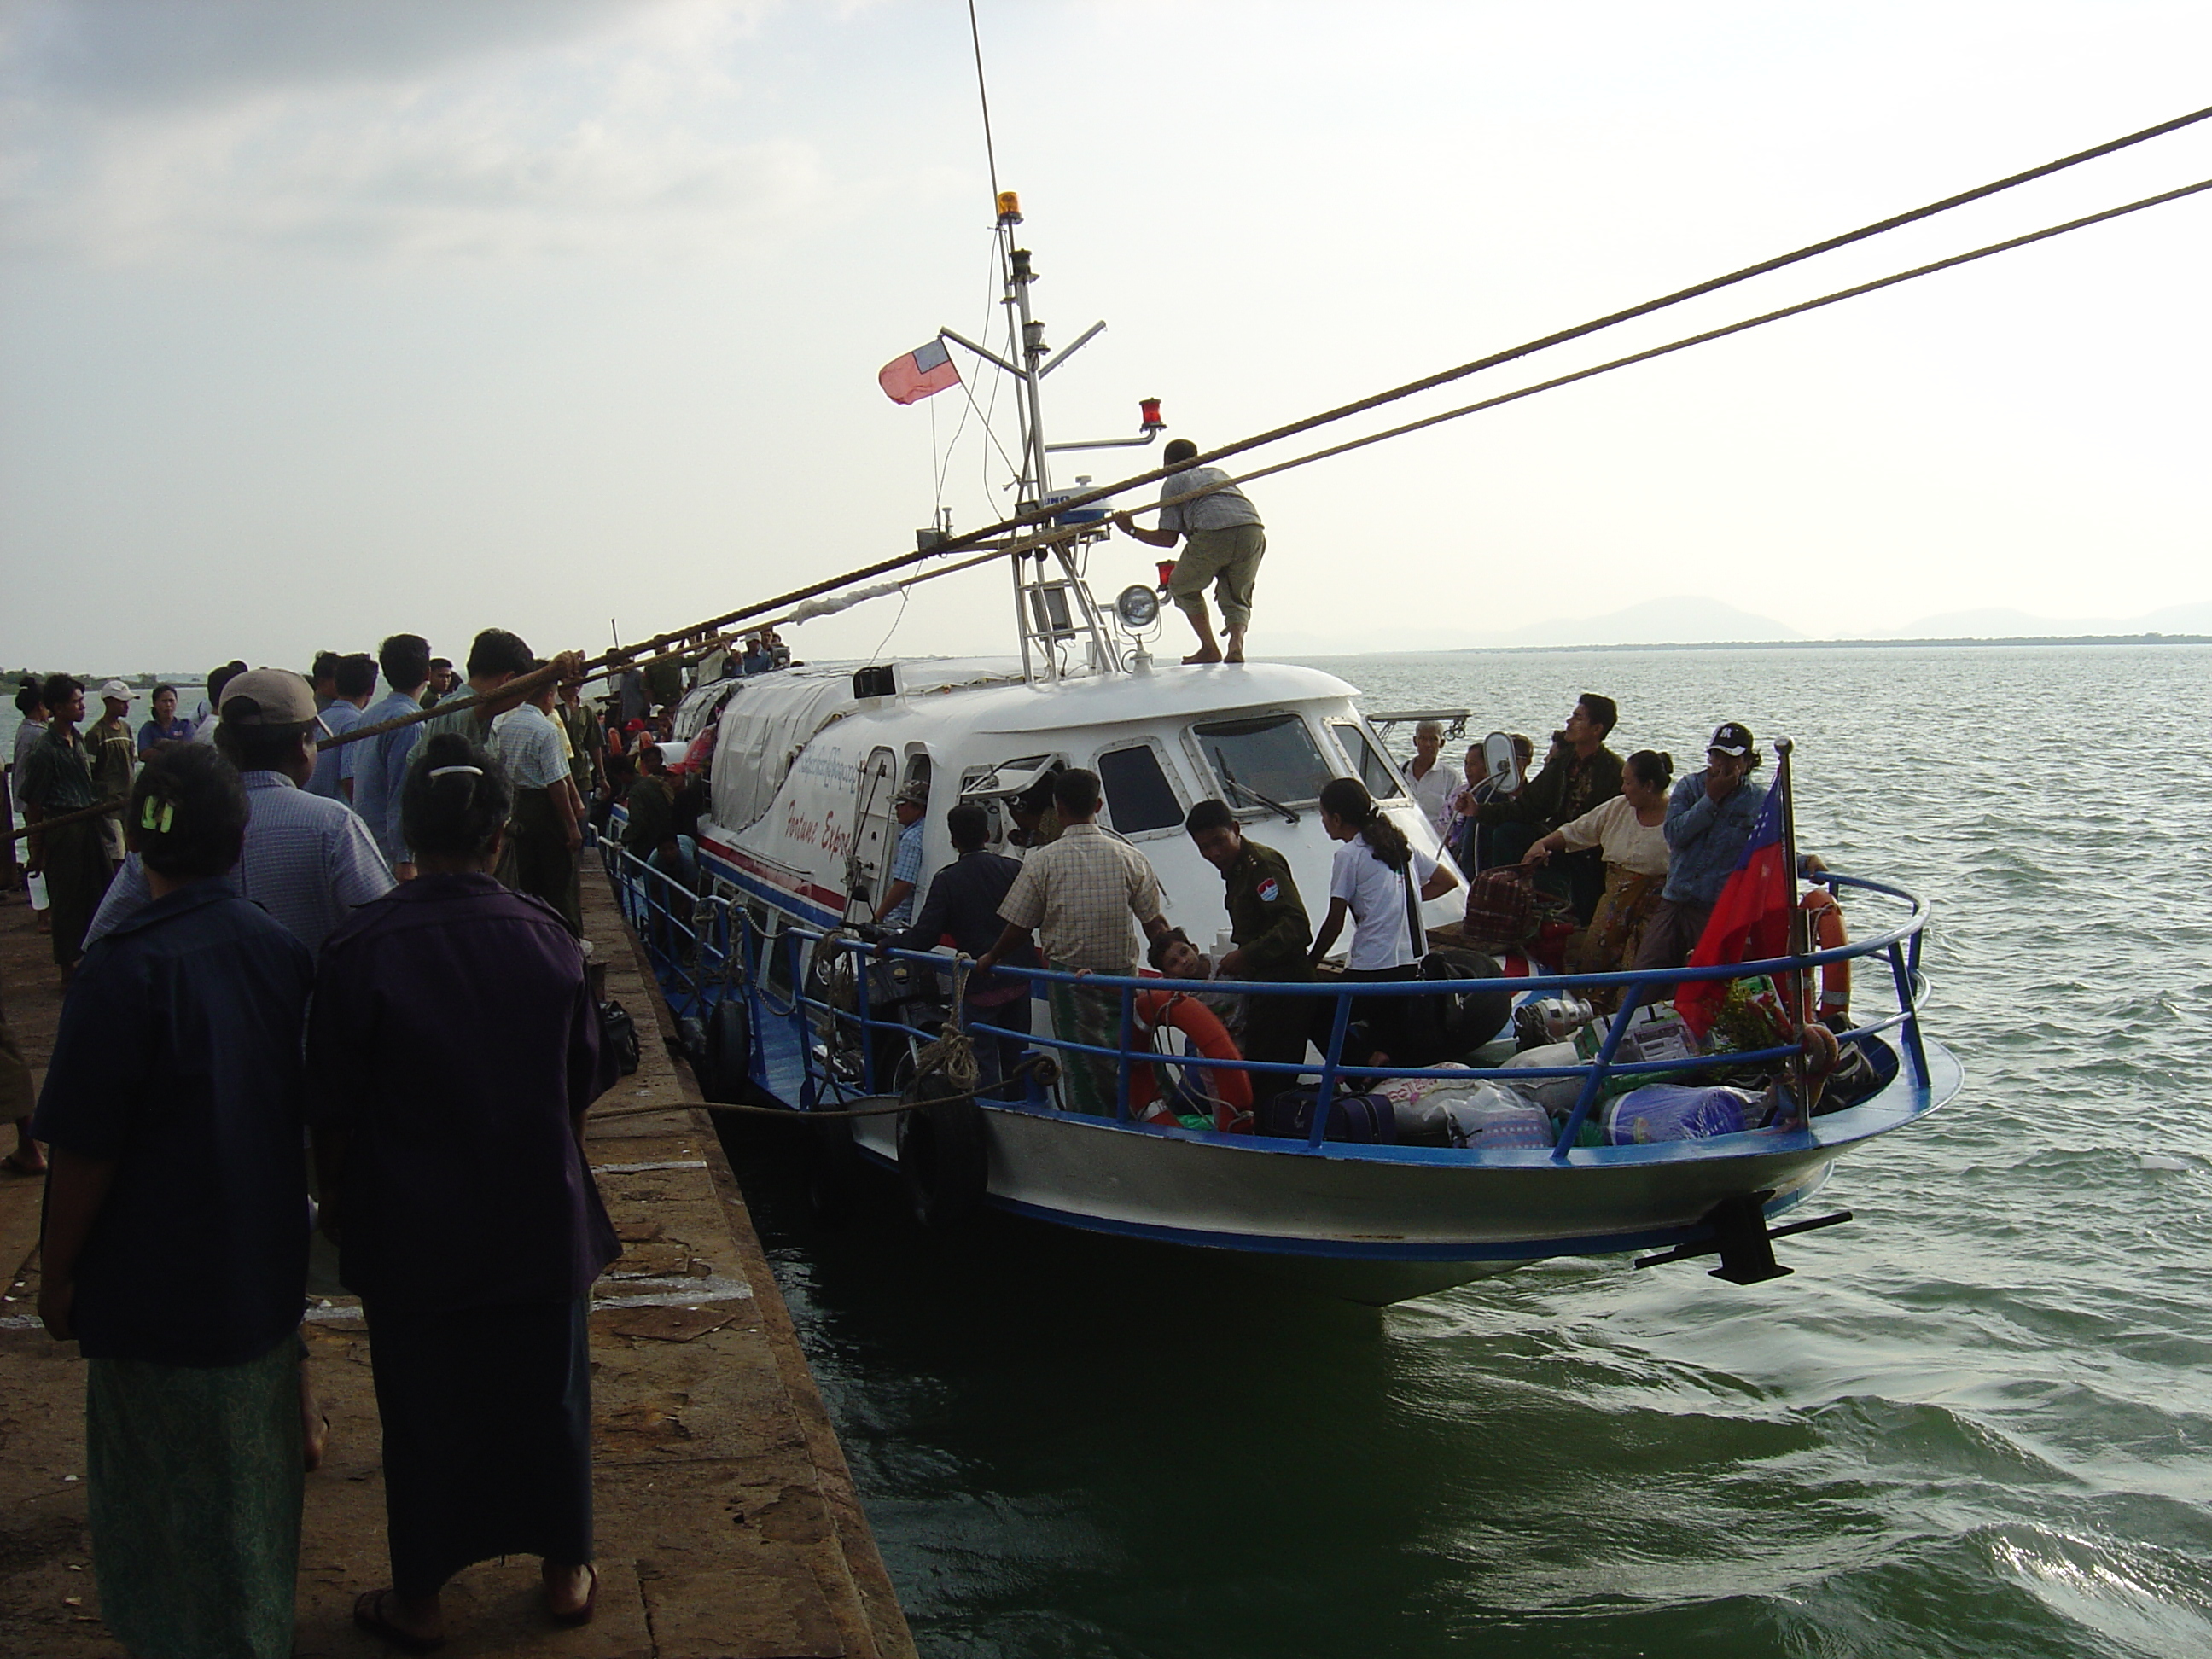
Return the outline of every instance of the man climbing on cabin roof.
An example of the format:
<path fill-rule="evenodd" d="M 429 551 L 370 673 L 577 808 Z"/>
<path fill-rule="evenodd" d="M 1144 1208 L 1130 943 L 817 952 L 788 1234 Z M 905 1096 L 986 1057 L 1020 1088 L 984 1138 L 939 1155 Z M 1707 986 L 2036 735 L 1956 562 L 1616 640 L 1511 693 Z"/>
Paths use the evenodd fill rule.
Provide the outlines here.
<path fill-rule="evenodd" d="M 1171 550 L 1180 538 L 1187 544 L 1169 580 L 1170 596 L 1189 618 L 1199 640 L 1199 650 L 1183 659 L 1186 664 L 1243 663 L 1256 574 L 1266 549 L 1264 526 L 1255 507 L 1221 469 L 1191 466 L 1163 480 L 1158 529 L 1139 529 L 1128 511 L 1115 514 L 1114 521 L 1124 532 L 1151 546 Z M 1199 448 L 1187 439 L 1168 443 L 1162 458 L 1168 466 L 1194 460 Z M 1220 606 L 1226 638 L 1226 655 L 1214 636 L 1205 595 L 1210 585 Z"/>

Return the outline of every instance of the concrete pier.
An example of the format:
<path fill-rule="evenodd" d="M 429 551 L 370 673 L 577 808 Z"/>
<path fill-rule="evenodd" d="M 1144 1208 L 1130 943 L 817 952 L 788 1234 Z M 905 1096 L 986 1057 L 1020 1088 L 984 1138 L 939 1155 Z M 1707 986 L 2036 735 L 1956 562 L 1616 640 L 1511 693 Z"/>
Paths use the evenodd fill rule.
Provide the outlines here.
<path fill-rule="evenodd" d="M 690 1072 L 669 1057 L 659 1000 L 594 865 L 585 879 L 586 928 L 609 968 L 608 989 L 638 1020 L 642 1066 L 599 1103 L 587 1149 L 627 1253 L 597 1287 L 592 1327 L 599 1597 L 596 1620 L 583 1630 L 559 1631 L 541 1611 L 533 1560 L 483 1564 L 448 1588 L 449 1655 L 566 1655 L 582 1659 L 904 1659 L 915 1650 L 811 1375 Z M 35 1322 L 40 1182 L 0 1172 L 0 1647 L 22 1656 L 114 1656 L 123 1651 L 101 1626 L 84 1516 L 82 1365 L 74 1344 L 54 1344 Z M 360 1310 L 328 1276 L 335 1262 L 319 1243 L 307 1332 L 315 1376 L 332 1424 L 328 1460 L 307 1482 L 295 1653 L 354 1658 L 392 1651 L 353 1627 L 355 1594 L 388 1583 L 377 1421 Z M 0 902 L 0 981 L 10 1016 L 34 1066 L 43 1066 L 61 1004 L 55 970 L 19 892 Z"/>

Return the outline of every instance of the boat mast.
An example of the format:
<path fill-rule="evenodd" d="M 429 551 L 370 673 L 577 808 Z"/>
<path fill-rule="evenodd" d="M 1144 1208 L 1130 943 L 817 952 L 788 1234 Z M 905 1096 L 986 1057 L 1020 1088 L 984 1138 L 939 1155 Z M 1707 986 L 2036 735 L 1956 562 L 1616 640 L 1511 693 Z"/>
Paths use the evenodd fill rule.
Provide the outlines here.
<path fill-rule="evenodd" d="M 1101 529 L 1053 544 L 1048 551 L 1012 560 L 1012 572 L 1025 679 L 1053 684 L 1063 677 L 1059 648 L 1079 636 L 1087 636 L 1089 669 L 1095 673 L 1117 672 L 1121 665 L 1103 617 L 1088 586 L 1077 557 L 1084 545 L 1110 532 Z M 1023 222 L 1017 192 L 1004 190 L 996 195 L 997 225 L 1010 335 L 1010 360 L 1000 360 L 1021 385 L 1017 413 L 1022 433 L 1022 459 L 1015 492 L 1023 511 L 1049 503 L 1050 477 L 1042 412 L 1041 380 L 1055 364 L 1043 337 L 1045 324 L 1033 317 L 1028 289 L 1036 279 L 1029 250 L 1014 246 L 1014 228 Z"/>

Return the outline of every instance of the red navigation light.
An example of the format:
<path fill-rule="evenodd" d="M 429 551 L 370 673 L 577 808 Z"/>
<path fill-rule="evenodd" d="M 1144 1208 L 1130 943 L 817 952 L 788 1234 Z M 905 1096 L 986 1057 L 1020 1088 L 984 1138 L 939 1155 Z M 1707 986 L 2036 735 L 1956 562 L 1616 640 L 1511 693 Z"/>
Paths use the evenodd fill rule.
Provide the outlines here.
<path fill-rule="evenodd" d="M 1140 426 L 1147 431 L 1163 427 L 1164 423 L 1160 414 L 1160 398 L 1145 398 L 1140 400 Z"/>
<path fill-rule="evenodd" d="M 1158 586 L 1164 593 L 1170 587 L 1177 561 L 1158 561 L 1157 567 L 1158 578 Z"/>

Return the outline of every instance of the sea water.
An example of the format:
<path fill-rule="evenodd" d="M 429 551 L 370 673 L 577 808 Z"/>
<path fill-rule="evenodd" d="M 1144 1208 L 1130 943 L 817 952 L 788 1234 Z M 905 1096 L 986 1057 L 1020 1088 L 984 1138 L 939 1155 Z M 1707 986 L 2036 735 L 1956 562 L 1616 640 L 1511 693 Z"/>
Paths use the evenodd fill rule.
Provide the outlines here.
<path fill-rule="evenodd" d="M 1366 707 L 1467 706 L 1474 738 L 1495 726 L 1545 739 L 1586 689 L 1620 701 L 1614 749 L 1664 748 L 1688 769 L 1722 719 L 1796 739 L 1800 840 L 1837 867 L 1902 884 L 1932 900 L 1930 1028 L 1965 1063 L 1966 1091 L 1945 1112 L 1846 1158 L 1814 1207 L 1850 1206 L 1859 1219 L 1778 1247 L 1794 1277 L 1737 1288 L 1686 1264 L 1638 1272 L 1623 1258 L 1554 1261 L 1377 1313 L 1304 1297 L 1236 1262 L 1000 1220 L 939 1243 L 884 1209 L 834 1233 L 808 1224 L 771 1156 L 747 1160 L 757 1215 L 922 1653 L 938 1656 L 1691 1655 L 2175 1655 L 2212 1653 L 2212 734 L 2205 718 L 2212 649 L 2175 647 L 1566 653 L 1376 657 L 1319 663 L 1362 689 Z"/>

